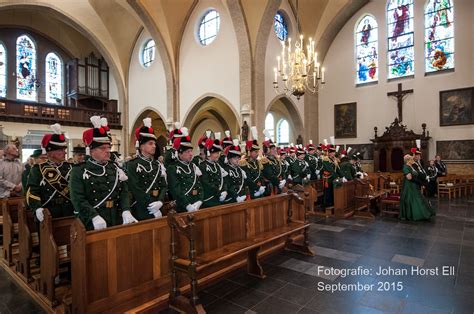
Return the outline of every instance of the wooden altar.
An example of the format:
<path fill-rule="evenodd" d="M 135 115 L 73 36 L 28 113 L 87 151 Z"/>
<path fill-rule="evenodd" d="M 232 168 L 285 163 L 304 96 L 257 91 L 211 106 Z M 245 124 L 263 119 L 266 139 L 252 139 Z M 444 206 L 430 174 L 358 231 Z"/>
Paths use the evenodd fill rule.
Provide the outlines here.
<path fill-rule="evenodd" d="M 421 140 L 421 146 L 422 158 L 424 165 L 428 165 L 429 155 L 429 147 L 428 143 L 430 139 L 429 132 L 426 131 L 426 123 L 422 124 L 423 133 L 417 134 L 411 130 L 407 130 L 406 126 L 401 124 L 398 118 L 395 119 L 388 128 L 387 126 L 383 135 L 378 137 L 377 133 L 378 129 L 374 127 L 375 134 L 374 139 L 370 139 L 374 144 L 374 171 L 389 172 L 398 172 L 402 171 L 403 165 L 403 158 L 405 154 L 409 153 L 411 148 L 416 147 L 416 139 Z"/>

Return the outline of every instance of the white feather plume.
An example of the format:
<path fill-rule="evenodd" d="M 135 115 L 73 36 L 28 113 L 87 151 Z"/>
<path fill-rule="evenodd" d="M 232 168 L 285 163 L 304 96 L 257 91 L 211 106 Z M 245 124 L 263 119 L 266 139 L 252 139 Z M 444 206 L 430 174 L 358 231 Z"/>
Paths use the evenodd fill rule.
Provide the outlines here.
<path fill-rule="evenodd" d="M 340 146 L 338 144 L 336 147 L 336 152 L 338 152 L 340 148 Z"/>
<path fill-rule="evenodd" d="M 49 127 L 53 130 L 53 132 L 56 134 L 61 134 L 61 125 L 57 123 L 54 124 Z"/>
<path fill-rule="evenodd" d="M 188 128 L 184 127 L 181 128 L 182 136 L 185 137 L 189 135 L 189 133 Z"/>
<path fill-rule="evenodd" d="M 91 118 L 90 116 L 90 120 L 93 125 L 94 128 L 100 128 L 101 126 L 101 117 L 99 116 L 92 116 Z"/>
<path fill-rule="evenodd" d="M 252 126 L 251 129 L 252 138 L 253 140 L 257 140 L 258 142 L 258 131 L 256 126 Z"/>
<path fill-rule="evenodd" d="M 289 147 L 290 149 L 290 147 L 294 147 L 294 143 L 291 143 Z"/>
<path fill-rule="evenodd" d="M 233 139 L 233 145 L 235 146 L 239 146 L 239 140 L 237 139 Z"/>
<path fill-rule="evenodd" d="M 349 154 L 352 149 L 350 146 L 347 150 L 347 154 L 349 155 Z"/>
<path fill-rule="evenodd" d="M 151 128 L 152 124 L 152 122 L 151 118 L 148 117 L 143 119 L 143 123 L 145 127 Z"/>
<path fill-rule="evenodd" d="M 309 144 L 313 144 L 313 142 L 310 138 L 309 143 Z"/>
<path fill-rule="evenodd" d="M 206 132 L 205 133 L 207 138 L 210 138 L 212 133 L 212 131 L 210 130 L 206 130 Z"/>
<path fill-rule="evenodd" d="M 101 126 L 103 127 L 108 125 L 108 122 L 106 117 L 102 117 L 100 120 Z"/>
<path fill-rule="evenodd" d="M 230 130 L 227 130 L 223 133 L 225 133 L 226 137 L 230 137 L 230 134 L 231 136 Z"/>
<path fill-rule="evenodd" d="M 175 129 L 180 129 L 181 127 L 181 123 L 180 122 L 176 122 L 174 123 Z"/>
<path fill-rule="evenodd" d="M 335 137 L 334 136 L 330 136 L 330 141 L 333 146 L 335 145 Z"/>
<path fill-rule="evenodd" d="M 324 141 L 323 139 L 324 145 L 326 145 L 327 147 L 328 143 L 327 139 L 324 139 Z"/>
<path fill-rule="evenodd" d="M 216 140 L 220 140 L 221 138 L 221 132 L 216 132 L 215 134 L 214 132 L 214 137 Z"/>
<path fill-rule="evenodd" d="M 418 149 L 421 149 L 421 140 L 420 139 L 416 139 L 416 145 Z"/>

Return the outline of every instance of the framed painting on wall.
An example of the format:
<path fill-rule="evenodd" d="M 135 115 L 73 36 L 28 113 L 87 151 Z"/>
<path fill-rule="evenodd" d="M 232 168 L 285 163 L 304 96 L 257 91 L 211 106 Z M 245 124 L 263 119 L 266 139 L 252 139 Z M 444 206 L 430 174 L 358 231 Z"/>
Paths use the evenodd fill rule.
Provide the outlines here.
<path fill-rule="evenodd" d="M 335 138 L 357 138 L 357 105 L 354 101 L 354 103 L 336 104 L 334 108 L 334 130 Z"/>
<path fill-rule="evenodd" d="M 450 140 L 446 141 L 436 141 L 436 152 L 440 155 L 443 160 L 458 161 L 474 161 L 474 140 Z"/>
<path fill-rule="evenodd" d="M 474 124 L 474 87 L 465 88 L 451 90 L 440 91 L 440 126 L 448 126 L 459 125 Z"/>

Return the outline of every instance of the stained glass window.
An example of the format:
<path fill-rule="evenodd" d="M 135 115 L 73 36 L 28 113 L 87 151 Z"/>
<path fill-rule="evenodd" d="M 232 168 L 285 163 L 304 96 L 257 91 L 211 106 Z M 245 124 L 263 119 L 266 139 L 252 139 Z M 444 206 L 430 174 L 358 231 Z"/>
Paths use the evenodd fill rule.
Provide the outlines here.
<path fill-rule="evenodd" d="M 356 83 L 360 84 L 377 81 L 378 79 L 378 28 L 376 20 L 371 15 L 367 15 L 362 18 L 357 26 L 355 39 L 356 43 L 356 66 L 357 76 Z"/>
<path fill-rule="evenodd" d="M 49 53 L 46 58 L 46 86 L 45 84 L 46 92 L 46 102 L 51 103 L 62 103 L 62 63 L 59 57 L 54 53 Z"/>
<path fill-rule="evenodd" d="M 429 0 L 425 8 L 425 72 L 432 72 L 454 68 L 454 28 L 453 5 L 453 0 Z"/>
<path fill-rule="evenodd" d="M 6 97 L 6 90 L 7 86 L 6 77 L 6 59 L 7 61 L 6 54 L 6 50 L 4 45 L 0 43 L 0 97 Z"/>
<path fill-rule="evenodd" d="M 265 119 L 265 128 L 268 132 L 273 142 L 275 141 L 275 130 L 274 119 L 273 114 L 269 113 L 268 113 Z"/>
<path fill-rule="evenodd" d="M 18 99 L 35 101 L 37 100 L 36 75 L 36 47 L 32 40 L 26 35 L 21 35 L 16 42 L 16 56 L 17 96 Z"/>
<path fill-rule="evenodd" d="M 278 134 L 277 132 L 278 138 L 278 143 L 279 145 L 284 144 L 288 144 L 290 140 L 289 139 L 289 124 L 287 120 L 285 119 L 281 119 L 278 125 Z"/>
<path fill-rule="evenodd" d="M 148 40 L 145 45 L 143 49 L 142 54 L 143 66 L 148 67 L 149 67 L 154 60 L 155 58 L 155 53 L 156 49 L 154 40 Z"/>
<path fill-rule="evenodd" d="M 205 14 L 200 23 L 198 36 L 201 44 L 205 46 L 211 43 L 216 37 L 220 27 L 220 17 L 219 13 L 215 10 L 210 10 Z"/>
<path fill-rule="evenodd" d="M 388 47 L 388 58 L 387 62 L 388 66 L 388 78 L 396 78 L 414 75 L 414 48 L 413 7 L 413 0 L 389 0 L 387 7 L 387 25 Z"/>
<path fill-rule="evenodd" d="M 274 18 L 274 30 L 278 39 L 281 41 L 285 41 L 287 39 L 288 35 L 288 29 L 283 15 L 281 12 L 277 12 L 277 13 Z"/>

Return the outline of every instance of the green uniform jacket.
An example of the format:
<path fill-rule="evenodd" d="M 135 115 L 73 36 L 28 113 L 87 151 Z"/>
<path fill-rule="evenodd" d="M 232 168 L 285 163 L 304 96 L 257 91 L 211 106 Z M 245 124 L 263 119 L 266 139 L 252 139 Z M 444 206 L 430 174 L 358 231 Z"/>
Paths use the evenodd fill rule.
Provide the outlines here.
<path fill-rule="evenodd" d="M 32 167 L 31 165 L 27 163 L 25 166 L 25 167 L 22 174 L 22 186 L 23 192 L 25 195 L 27 191 L 28 177 Z"/>
<path fill-rule="evenodd" d="M 290 171 L 292 177 L 295 184 L 304 184 L 306 183 L 310 180 L 306 178 L 310 175 L 310 168 L 308 164 L 305 160 L 301 160 L 297 159 L 296 161 L 291 164 Z"/>
<path fill-rule="evenodd" d="M 228 165 L 226 156 L 222 154 L 222 155 L 219 156 L 218 162 L 222 168 L 223 166 L 224 170 Z"/>
<path fill-rule="evenodd" d="M 341 176 L 340 171 L 340 169 L 338 163 L 334 160 L 327 156 L 323 156 L 323 178 L 327 180 L 331 185 L 335 179 Z"/>
<path fill-rule="evenodd" d="M 317 171 L 318 164 L 318 160 L 316 156 L 310 154 L 306 154 L 305 159 L 306 162 L 308 163 L 311 177 L 311 180 L 317 180 L 316 169 Z"/>
<path fill-rule="evenodd" d="M 164 165 L 166 168 L 167 169 L 176 162 L 178 158 L 177 155 L 177 151 L 173 148 L 169 148 L 171 149 L 166 150 L 164 157 Z"/>
<path fill-rule="evenodd" d="M 67 162 L 63 162 L 57 165 L 49 161 L 40 164 L 37 164 L 32 167 L 28 176 L 27 191 L 25 196 L 28 207 L 34 212 L 39 208 L 47 208 L 50 212 L 53 218 L 65 217 L 74 215 L 74 210 L 71 203 L 68 183 L 73 165 Z"/>
<path fill-rule="evenodd" d="M 240 166 L 244 171 L 246 175 L 246 184 L 249 189 L 250 197 L 253 199 L 258 197 L 255 197 L 255 193 L 259 190 L 261 186 L 266 186 L 265 180 L 262 173 L 263 169 L 263 165 L 257 160 L 252 160 L 249 158 L 240 161 Z M 266 188 L 265 193 L 259 196 L 260 197 L 267 196 L 271 194 L 271 189 Z"/>
<path fill-rule="evenodd" d="M 195 155 L 192 160 L 192 161 L 195 165 L 199 167 L 200 164 L 205 161 L 200 155 Z"/>
<path fill-rule="evenodd" d="M 343 161 L 340 165 L 340 170 L 343 176 L 348 180 L 352 180 L 355 178 L 356 174 L 356 170 L 353 166 L 349 161 Z"/>
<path fill-rule="evenodd" d="M 197 166 L 191 162 L 192 163 L 185 163 L 179 159 L 175 164 L 171 165 L 167 171 L 169 194 L 176 201 L 177 207 L 177 212 L 186 212 L 186 206 L 194 203 L 198 201 L 203 201 L 203 190 L 200 178 L 201 172 Z"/>
<path fill-rule="evenodd" d="M 122 211 L 130 210 L 130 206 L 127 181 L 121 181 L 120 177 L 123 170 L 119 168 L 117 164 L 113 162 L 109 162 L 103 165 L 90 158 L 85 162 L 75 165 L 71 172 L 70 188 L 71 192 L 71 199 L 74 206 L 76 216 L 81 219 L 87 230 L 94 230 L 92 219 L 99 214 L 106 222 L 108 227 L 123 224 Z"/>
<path fill-rule="evenodd" d="M 280 182 L 283 178 L 284 173 L 283 172 L 283 168 L 282 163 L 280 159 L 270 155 L 261 159 L 261 162 L 263 166 L 263 175 L 266 180 L 270 182 L 273 187 L 277 187 L 277 189 Z M 280 192 L 279 188 L 277 192 Z"/>
<path fill-rule="evenodd" d="M 147 208 L 150 203 L 158 201 L 164 203 L 167 190 L 166 172 L 164 166 L 159 161 L 146 158 L 140 155 L 126 163 L 126 167 L 128 178 L 128 183 L 130 194 L 131 211 L 133 216 L 138 220 L 142 220 L 154 218 L 154 215 L 149 213 Z"/>
<path fill-rule="evenodd" d="M 226 200 L 227 203 L 232 203 L 236 202 L 236 197 L 246 195 L 246 186 L 245 182 L 246 178 L 246 174 L 245 173 L 240 166 L 235 166 L 228 164 L 225 169 L 229 173 L 226 177 L 226 181 L 228 192 L 228 196 Z"/>
<path fill-rule="evenodd" d="M 286 180 L 287 180 L 289 175 L 290 175 L 290 166 L 289 162 L 285 159 L 281 159 L 282 167 L 282 178 Z"/>
<path fill-rule="evenodd" d="M 225 203 L 225 199 L 222 203 L 219 199 L 222 192 L 227 190 L 226 182 L 225 177 L 227 176 L 227 172 L 220 166 L 218 162 L 212 162 L 208 160 L 204 160 L 199 166 L 202 173 L 201 180 L 202 185 L 203 189 L 203 203 L 202 208 L 217 206 Z"/>

